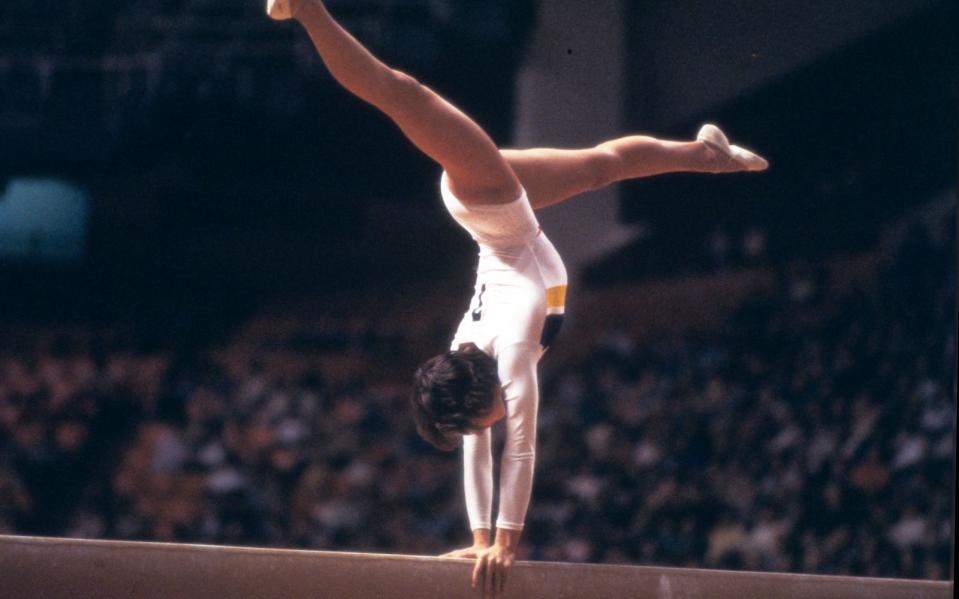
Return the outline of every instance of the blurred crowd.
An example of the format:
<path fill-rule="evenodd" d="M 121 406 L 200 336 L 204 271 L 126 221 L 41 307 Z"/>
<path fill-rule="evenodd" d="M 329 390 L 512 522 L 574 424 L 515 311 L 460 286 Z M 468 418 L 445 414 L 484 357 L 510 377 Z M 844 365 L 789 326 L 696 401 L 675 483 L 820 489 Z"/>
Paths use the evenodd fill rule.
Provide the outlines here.
<path fill-rule="evenodd" d="M 874 285 L 839 297 L 814 267 L 785 272 L 778 290 L 750 300 L 721 331 L 641 343 L 623 331 L 609 331 L 582 361 L 544 364 L 536 483 L 522 550 L 524 558 L 927 578 L 948 578 L 951 540 L 955 273 L 953 233 L 938 237 L 916 226 L 893 256 L 884 261 Z M 383 320 L 335 315 L 254 318 L 225 342 L 198 351 L 146 349 L 124 334 L 82 327 L 6 330 L 0 344 L 0 532 L 126 539 L 242 544 L 436 554 L 468 540 L 458 454 L 439 453 L 417 438 L 408 413 L 406 363 L 419 356 L 401 327 Z"/>
<path fill-rule="evenodd" d="M 529 531 L 538 557 L 860 575 L 948 578 L 952 529 L 955 303 L 954 242 L 938 247 L 922 227 L 912 230 L 895 258 L 884 266 L 876 286 L 838 298 L 829 293 L 826 274 L 802 267 L 785 276 L 778 292 L 756 298 L 743 307 L 723 333 L 641 346 L 622 333 L 611 332 L 583 365 L 547 382 L 545 398 L 557 408 L 544 410 L 540 451 L 552 460 L 541 469 Z"/>

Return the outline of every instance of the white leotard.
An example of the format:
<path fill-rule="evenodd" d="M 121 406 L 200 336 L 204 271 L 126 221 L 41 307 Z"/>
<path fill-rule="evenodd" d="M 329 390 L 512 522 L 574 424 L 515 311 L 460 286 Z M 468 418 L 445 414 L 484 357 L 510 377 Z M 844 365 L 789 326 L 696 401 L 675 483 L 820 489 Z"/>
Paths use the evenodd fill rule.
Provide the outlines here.
<path fill-rule="evenodd" d="M 520 530 L 523 526 L 531 492 L 535 458 L 536 424 L 538 402 L 537 363 L 549 339 L 543 339 L 564 312 L 567 275 L 562 260 L 539 226 L 525 192 L 513 202 L 499 205 L 466 206 L 452 194 L 445 172 L 440 182 L 444 205 L 456 221 L 477 241 L 480 250 L 474 295 L 450 345 L 453 350 L 470 341 L 496 360 L 506 406 L 506 440 L 500 466 L 500 495 L 497 528 Z M 464 481 L 467 510 L 472 529 L 491 528 L 493 481 L 491 431 L 487 428 L 479 434 L 464 435 Z"/>

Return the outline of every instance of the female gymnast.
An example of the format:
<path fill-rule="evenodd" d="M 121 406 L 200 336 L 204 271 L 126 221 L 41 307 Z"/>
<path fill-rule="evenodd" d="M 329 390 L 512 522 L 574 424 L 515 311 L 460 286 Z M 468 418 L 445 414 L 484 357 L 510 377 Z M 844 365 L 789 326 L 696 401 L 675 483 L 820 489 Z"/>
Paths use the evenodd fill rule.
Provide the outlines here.
<path fill-rule="evenodd" d="M 536 365 L 563 317 L 567 279 L 562 260 L 540 228 L 532 211 L 620 181 L 672 172 L 716 173 L 765 170 L 768 162 L 754 153 L 729 143 L 722 131 L 713 125 L 703 125 L 694 141 L 669 141 L 638 135 L 619 138 L 585 149 L 499 149 L 472 119 L 413 77 L 384 65 L 336 22 L 320 0 L 267 0 L 267 14 L 276 20 L 294 18 L 304 26 L 325 65 L 340 85 L 386 114 L 418 148 L 443 168 L 439 189 L 448 212 L 479 244 L 478 276 L 471 304 L 456 332 L 450 350 L 425 362 L 416 372 L 411 403 L 418 431 L 426 440 L 446 451 L 463 444 L 465 497 L 474 544 L 444 556 L 475 559 L 472 586 L 482 585 L 486 594 L 502 593 L 523 528 L 533 480 L 538 395 Z M 491 425 L 506 418 L 506 439 L 500 463 L 500 497 L 494 537 L 491 517 L 493 492 Z"/>

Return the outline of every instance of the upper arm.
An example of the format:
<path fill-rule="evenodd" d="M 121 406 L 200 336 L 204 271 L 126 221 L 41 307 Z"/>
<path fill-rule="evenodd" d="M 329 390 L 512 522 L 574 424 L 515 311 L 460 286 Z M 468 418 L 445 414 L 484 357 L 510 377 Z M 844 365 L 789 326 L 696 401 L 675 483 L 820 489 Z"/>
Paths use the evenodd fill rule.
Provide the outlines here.
<path fill-rule="evenodd" d="M 537 366 L 540 349 L 529 344 L 516 344 L 501 350 L 498 360 L 499 375 L 503 388 L 503 396 L 507 406 L 506 433 L 506 444 L 504 455 L 508 453 L 514 458 L 533 458 L 535 451 L 536 428 L 538 405 L 538 387 Z"/>

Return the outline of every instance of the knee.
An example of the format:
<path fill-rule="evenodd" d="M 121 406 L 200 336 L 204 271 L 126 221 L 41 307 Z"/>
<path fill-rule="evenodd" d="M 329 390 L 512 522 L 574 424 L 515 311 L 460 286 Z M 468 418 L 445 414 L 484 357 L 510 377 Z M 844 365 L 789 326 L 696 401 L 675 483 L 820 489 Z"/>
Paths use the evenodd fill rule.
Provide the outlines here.
<path fill-rule="evenodd" d="M 420 100 L 420 95 L 422 91 L 422 85 L 416 78 L 404 72 L 394 69 L 390 69 L 388 77 L 389 83 L 385 89 L 386 99 L 395 102 L 416 102 Z"/>
<path fill-rule="evenodd" d="M 398 89 L 411 88 L 419 86 L 418 80 L 414 77 L 405 72 L 395 69 L 391 69 L 389 72 L 391 79 L 393 85 Z"/>
<path fill-rule="evenodd" d="M 597 146 L 593 151 L 589 161 L 590 179 L 591 189 L 598 189 L 611 184 L 619 180 L 622 170 L 622 161 L 621 157 L 614 149 L 601 146 Z"/>

